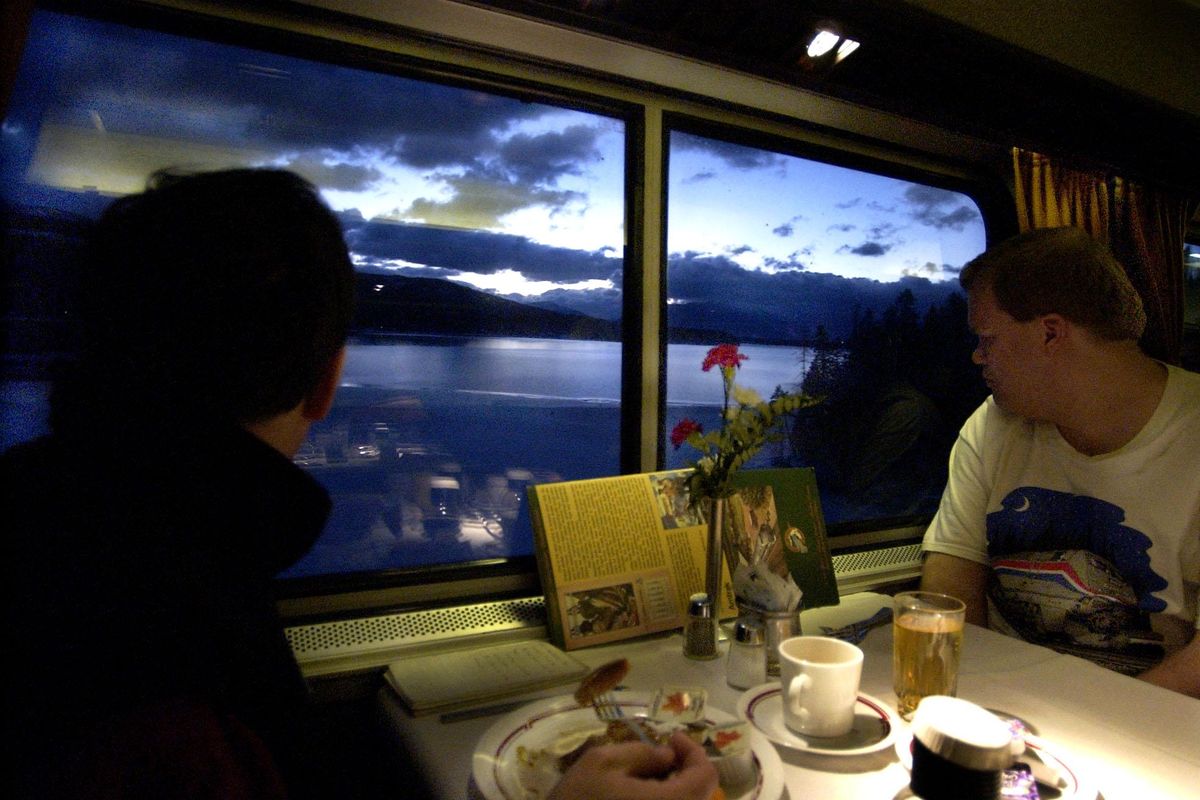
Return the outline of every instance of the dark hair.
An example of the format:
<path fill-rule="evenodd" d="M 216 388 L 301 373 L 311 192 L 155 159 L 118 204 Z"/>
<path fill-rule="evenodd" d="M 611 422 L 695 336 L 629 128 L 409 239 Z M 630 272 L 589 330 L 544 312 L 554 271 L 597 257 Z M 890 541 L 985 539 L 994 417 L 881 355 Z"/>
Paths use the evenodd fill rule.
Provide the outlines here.
<path fill-rule="evenodd" d="M 1145 329 L 1146 316 L 1141 299 L 1109 248 L 1078 227 L 1038 228 L 1006 240 L 967 263 L 958 280 L 965 291 L 990 287 L 1000 308 L 1018 321 L 1029 321 L 1042 314 L 1056 313 L 1108 340 L 1137 340 Z"/>
<path fill-rule="evenodd" d="M 237 169 L 180 176 L 164 172 L 153 175 L 145 192 L 114 201 L 93 229 L 86 256 L 88 272 L 83 303 L 84 348 L 76 378 L 83 384 L 76 389 L 123 394 L 131 409 L 147 402 L 158 409 L 175 408 L 239 422 L 259 421 L 296 406 L 318 383 L 344 343 L 352 316 L 355 277 L 339 222 L 309 183 L 291 172 L 265 169 Z"/>

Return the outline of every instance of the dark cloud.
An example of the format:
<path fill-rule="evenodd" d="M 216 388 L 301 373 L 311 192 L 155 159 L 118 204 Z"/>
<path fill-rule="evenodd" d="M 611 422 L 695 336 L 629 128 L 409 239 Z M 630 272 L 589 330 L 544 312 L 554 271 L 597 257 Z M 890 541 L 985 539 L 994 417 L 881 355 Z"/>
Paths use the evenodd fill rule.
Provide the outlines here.
<path fill-rule="evenodd" d="M 358 272 L 365 273 L 387 275 L 398 275 L 408 277 L 451 279 L 459 277 L 463 274 L 461 270 L 405 264 L 392 264 L 386 259 L 369 256 L 363 257 L 359 254 L 355 254 L 359 256 L 355 267 Z"/>
<path fill-rule="evenodd" d="M 593 126 L 574 125 L 557 132 L 548 132 L 536 135 L 516 134 L 501 145 L 499 151 L 507 169 L 515 180 L 533 185 L 552 184 L 563 174 L 577 175 L 582 172 L 582 164 L 600 160 L 602 156 L 596 145 L 597 131 Z"/>
<path fill-rule="evenodd" d="M 745 146 L 709 138 L 696 136 L 676 131 L 671 134 L 671 147 L 683 150 L 690 150 L 708 153 L 721 159 L 730 167 L 740 170 L 749 170 L 764 169 L 783 166 L 787 161 L 783 156 L 758 148 Z"/>
<path fill-rule="evenodd" d="M 878 241 L 895 237 L 898 230 L 896 226 L 890 223 L 881 223 L 872 226 L 868 229 L 867 234 L 868 238 L 873 241 Z"/>
<path fill-rule="evenodd" d="M 835 250 L 839 253 L 849 253 L 860 256 L 873 258 L 883 256 L 895 247 L 899 242 L 896 237 L 897 228 L 889 223 L 881 223 L 866 229 L 867 240 L 856 245 L 848 243 L 842 245 Z M 848 226 L 851 230 L 856 226 Z"/>
<path fill-rule="evenodd" d="M 891 245 L 882 244 L 878 242 L 868 241 L 856 246 L 844 245 L 839 248 L 837 252 L 848 252 L 857 255 L 868 257 L 878 257 L 884 255 L 891 249 Z"/>
<path fill-rule="evenodd" d="M 92 111 L 98 112 L 109 132 L 126 132 L 224 145 L 264 147 L 282 152 L 304 152 L 324 148 L 348 152 L 357 147 L 382 148 L 411 164 L 430 167 L 459 163 L 478 153 L 478 146 L 511 121 L 542 116 L 547 107 L 437 84 L 288 57 L 281 55 L 138 30 L 118 25 L 39 14 L 47 23 L 48 38 L 31 37 L 31 45 L 51 49 L 60 66 L 54 74 L 44 74 L 46 98 L 58 122 L 86 125 Z"/>
<path fill-rule="evenodd" d="M 798 214 L 793 216 L 785 222 L 780 224 L 772 229 L 772 233 L 778 236 L 783 237 L 791 236 L 794 232 L 794 223 L 808 219 L 804 214 Z"/>
<path fill-rule="evenodd" d="M 717 178 L 717 173 L 714 171 L 708 170 L 699 172 L 687 178 L 683 179 L 682 183 L 686 184 L 703 182 Z"/>
<path fill-rule="evenodd" d="M 911 268 L 907 267 L 900 270 L 903 275 L 909 275 L 921 277 L 928 277 L 931 279 L 936 279 L 942 274 L 944 265 L 940 266 L 931 262 L 927 262 L 919 267 Z"/>
<path fill-rule="evenodd" d="M 755 248 L 749 245 L 741 245 L 726 249 L 730 255 L 741 255 L 746 253 L 755 252 Z"/>
<path fill-rule="evenodd" d="M 588 252 L 538 244 L 519 236 L 478 231 L 402 223 L 392 223 L 375 220 L 347 228 L 346 239 L 352 252 L 366 259 L 398 259 L 445 270 L 489 274 L 508 269 L 519 272 L 530 280 L 544 280 L 564 283 L 610 278 L 613 272 L 620 269 L 620 261 L 605 256 L 600 252 Z"/>
<path fill-rule="evenodd" d="M 525 183 L 546 189 L 561 175 L 578 173 L 582 165 L 599 158 L 594 128 L 577 124 L 556 133 L 507 135 L 516 123 L 562 112 L 555 107 L 457 87 L 130 28 L 39 11 L 29 42 L 28 58 L 56 64 L 56 68 L 29 76 L 18 88 L 22 102 L 53 123 L 91 127 L 93 119 L 101 120 L 106 130 L 227 148 L 245 148 L 247 162 L 257 159 L 290 166 L 320 185 L 345 191 L 369 188 L 382 177 L 376 168 L 356 166 L 377 155 L 414 168 L 471 175 L 475 186 L 485 183 Z M 545 193 L 532 202 L 551 204 L 564 199 Z"/>
<path fill-rule="evenodd" d="M 912 218 L 921 224 L 939 229 L 963 230 L 965 226 L 979 218 L 979 213 L 962 195 L 942 189 L 913 183 L 904 191 L 904 199 L 911 207 L 910 214 Z"/>
<path fill-rule="evenodd" d="M 771 257 L 765 258 L 763 262 L 764 266 L 773 271 L 800 270 L 804 270 L 808 267 L 797 258 L 798 253 L 793 253 L 786 259 L 779 259 Z"/>
<path fill-rule="evenodd" d="M 285 161 L 280 166 L 298 172 L 314 184 L 327 189 L 347 191 L 360 191 L 372 185 L 382 177 L 382 173 L 376 167 L 355 165 L 344 163 L 327 163 L 320 153 L 310 152 Z"/>

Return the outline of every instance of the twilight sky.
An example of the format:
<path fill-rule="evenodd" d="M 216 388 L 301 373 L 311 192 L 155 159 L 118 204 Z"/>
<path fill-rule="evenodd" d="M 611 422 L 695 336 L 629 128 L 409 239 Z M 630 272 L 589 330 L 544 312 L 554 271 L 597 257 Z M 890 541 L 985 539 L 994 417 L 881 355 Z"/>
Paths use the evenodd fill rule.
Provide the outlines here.
<path fill-rule="evenodd" d="M 533 297 L 597 309 L 619 296 L 623 224 L 623 120 L 504 96 L 38 12 L 0 141 L 4 190 L 11 202 L 28 202 L 41 186 L 115 194 L 139 190 L 148 172 L 161 167 L 209 168 L 251 164 L 292 168 L 315 182 L 346 224 L 347 238 L 361 270 L 447 278 L 522 300 Z M 942 282 L 985 246 L 982 219 L 970 199 L 952 192 L 676 132 L 671 135 L 668 236 L 670 302 L 701 302 L 716 286 L 704 276 L 739 277 L 768 297 L 773 285 L 795 284 L 796 273 L 822 273 L 892 283 L 907 275 Z"/>

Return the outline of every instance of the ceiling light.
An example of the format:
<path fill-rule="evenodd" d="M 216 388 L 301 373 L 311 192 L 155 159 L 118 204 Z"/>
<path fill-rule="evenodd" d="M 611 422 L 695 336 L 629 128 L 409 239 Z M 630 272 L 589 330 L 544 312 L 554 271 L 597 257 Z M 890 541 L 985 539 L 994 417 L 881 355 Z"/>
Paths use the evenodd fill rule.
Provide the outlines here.
<path fill-rule="evenodd" d="M 840 61 L 859 48 L 860 43 L 851 39 L 843 39 L 837 49 L 836 56 L 836 60 Z"/>
<path fill-rule="evenodd" d="M 830 30 L 822 29 L 817 31 L 811 40 L 807 48 L 807 55 L 812 58 L 818 58 L 833 50 L 841 39 L 840 35 Z"/>

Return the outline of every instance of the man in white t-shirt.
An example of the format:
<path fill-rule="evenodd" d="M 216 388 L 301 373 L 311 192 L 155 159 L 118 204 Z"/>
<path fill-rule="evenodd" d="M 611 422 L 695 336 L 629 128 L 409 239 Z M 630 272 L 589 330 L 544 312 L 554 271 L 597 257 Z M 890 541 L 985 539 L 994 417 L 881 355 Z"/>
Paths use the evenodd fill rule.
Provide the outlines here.
<path fill-rule="evenodd" d="M 1200 644 L 1197 596 L 1200 585 L 1200 375 L 1150 359 L 1137 345 L 1146 322 L 1141 300 L 1108 249 L 1077 228 L 1037 229 L 1004 242 L 967 264 L 959 280 L 969 299 L 969 321 L 979 340 L 973 356 L 993 394 L 966 422 L 951 453 L 949 479 L 938 511 L 925 536 L 922 588 L 964 598 L 968 620 L 1070 652 L 1194 697 L 1200 697 Z"/>

